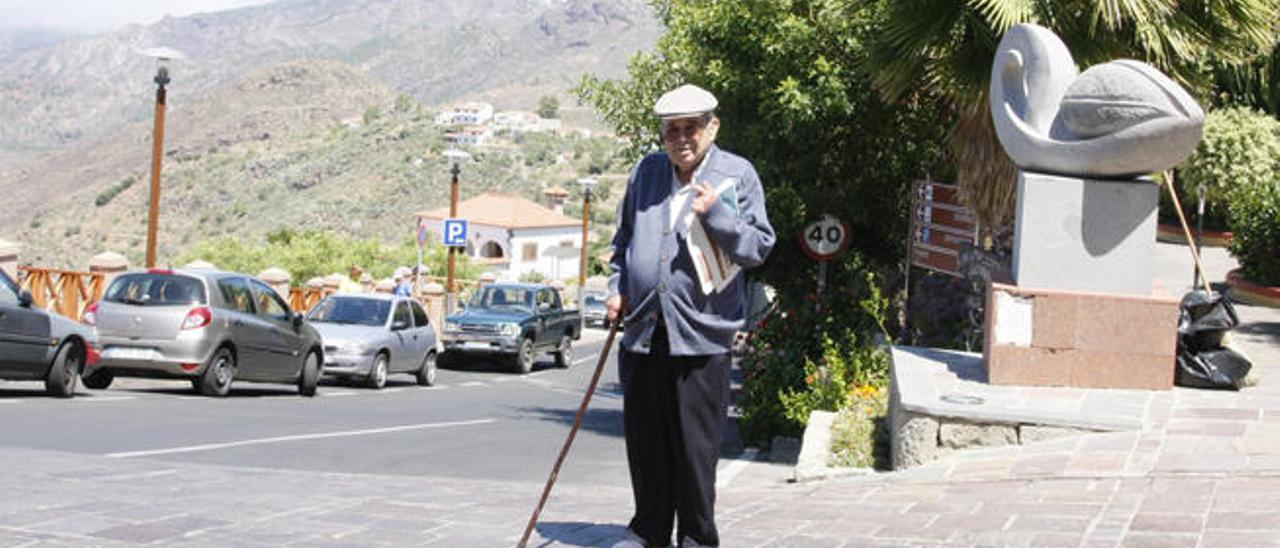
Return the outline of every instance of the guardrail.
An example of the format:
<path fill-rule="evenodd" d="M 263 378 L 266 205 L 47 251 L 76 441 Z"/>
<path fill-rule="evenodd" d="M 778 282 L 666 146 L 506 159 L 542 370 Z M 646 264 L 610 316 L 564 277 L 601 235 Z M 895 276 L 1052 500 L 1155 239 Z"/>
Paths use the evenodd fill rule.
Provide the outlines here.
<path fill-rule="evenodd" d="M 24 266 L 19 266 L 20 286 L 32 293 L 35 305 L 39 307 L 79 321 L 86 307 L 101 298 L 105 289 L 105 276 L 101 273 L 75 271 Z"/>

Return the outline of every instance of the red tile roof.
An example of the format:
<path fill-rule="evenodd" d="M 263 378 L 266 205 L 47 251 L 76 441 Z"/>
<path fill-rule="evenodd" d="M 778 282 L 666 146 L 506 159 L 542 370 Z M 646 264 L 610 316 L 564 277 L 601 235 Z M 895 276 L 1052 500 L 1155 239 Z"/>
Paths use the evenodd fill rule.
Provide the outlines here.
<path fill-rule="evenodd" d="M 566 216 L 525 198 L 516 195 L 488 192 L 458 203 L 458 217 L 467 219 L 470 223 L 507 228 L 540 228 L 574 226 L 581 226 L 581 220 Z M 449 208 L 445 207 L 417 213 L 418 218 L 437 220 L 448 218 Z"/>

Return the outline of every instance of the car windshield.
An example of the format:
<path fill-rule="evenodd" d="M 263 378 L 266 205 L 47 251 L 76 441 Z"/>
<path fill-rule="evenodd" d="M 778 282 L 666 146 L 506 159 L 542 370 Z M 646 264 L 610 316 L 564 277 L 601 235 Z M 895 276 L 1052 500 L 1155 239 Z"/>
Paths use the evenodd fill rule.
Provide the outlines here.
<path fill-rule="evenodd" d="M 391 302 L 387 300 L 355 297 L 340 297 L 334 296 L 326 299 L 314 308 L 307 316 L 308 320 L 312 322 L 371 326 L 384 326 L 391 309 Z"/>
<path fill-rule="evenodd" d="M 149 272 L 122 275 L 114 281 L 105 293 L 103 300 L 109 302 L 120 303 L 139 306 L 175 306 L 207 303 L 204 285 L 198 278 L 174 274 Z"/>
<path fill-rule="evenodd" d="M 602 295 L 593 294 L 589 294 L 583 297 L 583 302 L 585 306 L 605 306 L 605 300 Z"/>
<path fill-rule="evenodd" d="M 479 308 L 525 310 L 531 310 L 533 292 L 526 289 L 511 287 L 489 286 L 476 293 L 470 304 Z"/>

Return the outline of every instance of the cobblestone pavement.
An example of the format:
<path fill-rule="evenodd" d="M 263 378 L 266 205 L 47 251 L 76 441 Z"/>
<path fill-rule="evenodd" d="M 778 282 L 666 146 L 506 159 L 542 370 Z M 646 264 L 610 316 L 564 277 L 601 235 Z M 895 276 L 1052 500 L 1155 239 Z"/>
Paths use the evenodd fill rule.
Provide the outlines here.
<path fill-rule="evenodd" d="M 724 546 L 861 547 L 865 546 L 1280 547 L 1280 360 L 1280 311 L 1243 306 L 1239 341 L 1252 358 L 1262 382 L 1238 393 L 1180 389 L 1153 394 L 1146 404 L 1141 431 L 1081 435 L 1027 445 L 964 452 L 906 471 L 802 484 L 744 482 L 721 489 L 718 511 Z M 542 486 L 470 480 L 269 470 L 103 457 L 0 447 L 0 546 L 411 546 L 514 546 Z M 621 480 L 616 485 L 559 485 L 549 502 L 531 546 L 605 546 L 620 537 L 631 507 L 629 490 Z M 1161 253 L 1170 256 L 1178 249 L 1162 245 Z M 1211 264 L 1225 260 L 1210 250 Z"/>

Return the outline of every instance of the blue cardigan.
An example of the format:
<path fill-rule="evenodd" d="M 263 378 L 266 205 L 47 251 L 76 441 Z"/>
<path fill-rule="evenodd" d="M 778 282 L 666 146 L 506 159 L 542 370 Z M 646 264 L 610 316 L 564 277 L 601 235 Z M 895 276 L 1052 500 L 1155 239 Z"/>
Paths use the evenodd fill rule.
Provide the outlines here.
<path fill-rule="evenodd" d="M 623 295 L 628 303 L 622 347 L 634 353 L 646 353 L 659 315 L 664 318 L 672 355 L 708 355 L 728 353 L 735 333 L 743 327 L 745 290 L 741 271 L 722 290 L 703 295 L 684 236 L 671 229 L 669 206 L 675 184 L 673 165 L 664 151 L 645 156 L 631 172 L 623 201 L 619 204 L 611 264 L 610 293 Z M 714 189 L 728 178 L 736 179 L 737 212 L 721 200 L 700 218 L 709 237 L 737 264 L 747 269 L 762 264 L 775 244 L 775 234 L 768 221 L 763 190 L 757 173 L 747 160 L 712 146 L 701 168 L 697 182 L 708 182 Z"/>

